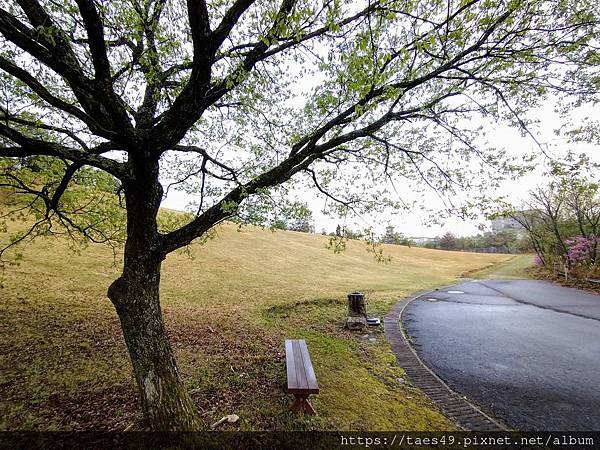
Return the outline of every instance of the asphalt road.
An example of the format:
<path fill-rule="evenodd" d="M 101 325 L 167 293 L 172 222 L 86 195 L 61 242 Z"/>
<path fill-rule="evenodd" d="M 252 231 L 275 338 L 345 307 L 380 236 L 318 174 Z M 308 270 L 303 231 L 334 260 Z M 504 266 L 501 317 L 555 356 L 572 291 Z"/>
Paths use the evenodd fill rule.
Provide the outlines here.
<path fill-rule="evenodd" d="M 520 430 L 600 430 L 600 296 L 573 289 L 560 287 L 544 281 L 516 280 L 478 280 L 464 283 L 423 296 L 409 304 L 403 315 L 405 328 L 422 360 L 453 389 L 464 395 L 511 427 Z"/>

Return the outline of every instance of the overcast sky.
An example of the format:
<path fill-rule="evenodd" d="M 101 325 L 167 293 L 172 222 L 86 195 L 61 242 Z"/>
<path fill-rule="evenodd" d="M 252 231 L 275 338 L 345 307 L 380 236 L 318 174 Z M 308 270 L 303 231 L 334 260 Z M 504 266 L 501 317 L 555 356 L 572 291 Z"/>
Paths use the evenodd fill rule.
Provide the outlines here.
<path fill-rule="evenodd" d="M 433 224 L 429 215 L 416 208 L 408 212 L 403 211 L 395 215 L 390 214 L 376 217 L 363 216 L 359 218 L 347 218 L 346 225 L 354 229 L 363 229 L 370 226 L 377 232 L 381 233 L 386 223 L 394 225 L 397 231 L 413 237 L 432 237 L 441 235 L 448 231 L 464 236 L 478 234 L 480 225 L 489 226 L 489 222 L 482 218 L 475 220 L 464 220 L 454 216 L 444 220 L 442 225 Z M 550 102 L 533 113 L 532 117 L 539 119 L 535 136 L 544 146 L 548 154 L 559 159 L 569 150 L 585 153 L 595 161 L 600 162 L 600 153 L 597 146 L 590 144 L 570 143 L 563 137 L 557 137 L 553 131 L 561 127 L 561 119 L 555 111 Z M 536 143 L 529 137 L 522 137 L 520 131 L 504 125 L 496 125 L 486 130 L 489 139 L 497 145 L 506 148 L 512 155 L 521 155 L 536 151 L 541 153 Z M 544 173 L 547 161 L 545 157 L 540 157 L 537 169 L 516 180 L 507 180 L 495 195 L 505 195 L 513 204 L 518 205 L 532 188 L 545 182 Z M 308 203 L 313 212 L 315 231 L 320 232 L 323 228 L 328 232 L 334 231 L 338 223 L 344 225 L 343 220 L 326 216 L 321 212 L 325 200 L 317 196 L 316 190 L 299 192 L 299 197 Z M 184 192 L 171 191 L 163 203 L 163 207 L 184 210 L 190 199 Z M 443 204 L 434 192 L 426 192 L 418 201 L 433 210 L 443 210 Z M 600 106 L 589 106 L 576 111 L 573 115 L 575 124 L 585 116 L 598 117 Z M 401 186 L 409 193 L 410 185 Z"/>

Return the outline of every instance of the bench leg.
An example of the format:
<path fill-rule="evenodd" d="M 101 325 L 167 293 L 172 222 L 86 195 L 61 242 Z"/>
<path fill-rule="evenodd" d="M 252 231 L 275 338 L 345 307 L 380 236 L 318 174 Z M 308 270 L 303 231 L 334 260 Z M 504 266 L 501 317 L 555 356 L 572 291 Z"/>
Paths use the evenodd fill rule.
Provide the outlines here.
<path fill-rule="evenodd" d="M 301 410 L 310 415 L 316 415 L 316 412 L 308 400 L 308 395 L 295 395 L 295 401 L 290 405 L 289 410 L 292 412 L 297 412 Z"/>

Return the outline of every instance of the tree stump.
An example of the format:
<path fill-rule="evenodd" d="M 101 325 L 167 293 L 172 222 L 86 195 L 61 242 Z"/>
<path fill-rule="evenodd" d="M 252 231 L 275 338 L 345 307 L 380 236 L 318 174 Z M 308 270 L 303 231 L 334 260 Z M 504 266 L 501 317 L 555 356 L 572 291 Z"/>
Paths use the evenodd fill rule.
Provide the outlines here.
<path fill-rule="evenodd" d="M 359 292 L 354 292 L 349 294 L 348 295 L 348 316 L 346 320 L 346 327 L 351 330 L 363 330 L 367 325 L 367 314 L 364 294 Z"/>
<path fill-rule="evenodd" d="M 360 292 L 354 292 L 349 294 L 348 295 L 348 315 L 350 316 L 367 318 L 367 314 L 365 301 L 364 294 Z"/>

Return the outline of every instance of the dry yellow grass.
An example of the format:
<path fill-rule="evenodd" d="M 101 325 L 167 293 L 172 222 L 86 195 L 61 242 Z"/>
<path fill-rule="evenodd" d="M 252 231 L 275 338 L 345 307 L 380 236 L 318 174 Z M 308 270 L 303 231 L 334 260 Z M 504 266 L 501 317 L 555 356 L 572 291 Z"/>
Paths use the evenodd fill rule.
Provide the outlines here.
<path fill-rule="evenodd" d="M 192 245 L 190 255 L 171 254 L 163 265 L 162 296 L 164 315 L 183 375 L 206 422 L 233 412 L 241 416 L 241 429 L 414 429 L 447 429 L 453 427 L 423 395 L 398 381 L 404 372 L 398 368 L 381 332 L 373 332 L 375 343 L 343 330 L 346 293 L 356 289 L 367 293 L 369 314 L 382 316 L 397 299 L 420 290 L 450 283 L 462 274 L 508 259 L 506 255 L 459 253 L 386 245 L 383 252 L 393 258 L 389 264 L 377 263 L 362 242 L 350 241 L 345 252 L 338 255 L 325 248 L 328 237 L 292 232 L 276 232 L 227 224 L 219 228 L 216 238 L 203 245 Z M 25 248 L 20 265 L 6 268 L 0 301 L 0 429 L 123 429 L 138 418 L 133 381 L 116 314 L 104 293 L 119 271 L 108 248 L 93 245 L 79 254 L 70 252 L 65 241 L 45 239 Z M 292 416 L 285 411 L 289 400 L 282 387 L 285 381 L 283 338 L 306 338 L 322 391 L 314 400 L 319 418 Z"/>

